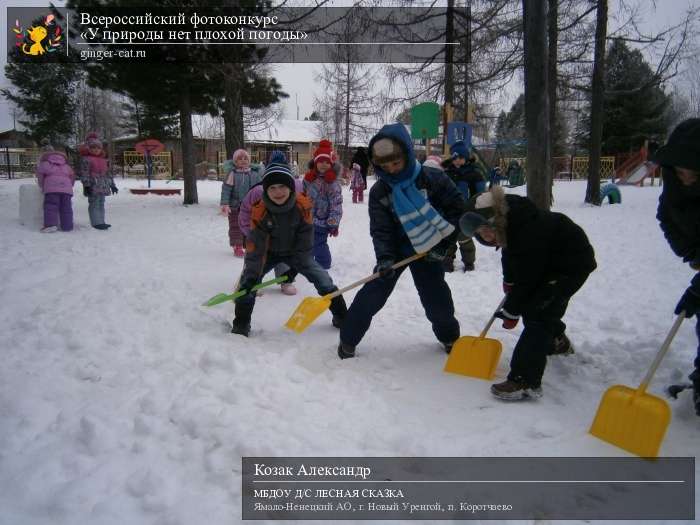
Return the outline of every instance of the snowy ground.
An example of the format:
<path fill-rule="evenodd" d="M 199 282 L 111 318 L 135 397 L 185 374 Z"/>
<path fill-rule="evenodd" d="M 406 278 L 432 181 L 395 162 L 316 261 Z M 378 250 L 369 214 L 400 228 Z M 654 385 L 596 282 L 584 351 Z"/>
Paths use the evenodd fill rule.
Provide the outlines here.
<path fill-rule="evenodd" d="M 623 187 L 623 205 L 583 206 L 584 183 L 557 182 L 555 210 L 567 213 L 586 230 L 595 249 L 599 267 L 573 301 L 565 319 L 578 352 L 572 356 L 551 358 L 543 381 L 544 397 L 537 402 L 509 404 L 491 398 L 487 382 L 441 372 L 446 356 L 432 334 L 409 275 L 405 274 L 358 350 L 358 358 L 340 362 L 335 353 L 338 337 L 327 313 L 300 336 L 282 326 L 303 296 L 314 295 L 313 287 L 301 277 L 298 297 L 286 297 L 275 287 L 258 300 L 250 339 L 229 334 L 232 304 L 206 309 L 198 306 L 214 294 L 231 289 L 242 265 L 228 249 L 226 220 L 217 214 L 220 183 L 199 182 L 199 206 L 182 207 L 181 197 L 135 196 L 124 190 L 144 182 L 119 180 L 120 194 L 107 199 L 107 218 L 113 229 L 103 233 L 88 226 L 86 198 L 75 196 L 76 231 L 43 235 L 18 223 L 18 188 L 29 181 L 0 181 L 0 320 L 0 524 L 229 524 L 241 521 L 240 464 L 242 456 L 622 456 L 628 454 L 586 434 L 603 392 L 611 384 L 637 385 L 673 322 L 673 309 L 692 274 L 670 251 L 654 218 L 659 187 Z M 501 298 L 500 257 L 479 245 L 475 272 L 448 274 L 463 335 L 477 335 Z M 339 238 L 330 240 L 334 261 L 330 275 L 343 286 L 369 273 L 374 263 L 365 204 L 352 205 L 348 189 Z M 660 455 L 697 457 L 700 426 L 687 394 L 672 404 L 673 417 Z M 655 394 L 688 373 L 696 344 L 692 323 L 685 322 L 650 389 Z M 503 377 L 520 327 L 510 333 L 495 325 L 490 334 L 505 345 L 497 376 Z"/>

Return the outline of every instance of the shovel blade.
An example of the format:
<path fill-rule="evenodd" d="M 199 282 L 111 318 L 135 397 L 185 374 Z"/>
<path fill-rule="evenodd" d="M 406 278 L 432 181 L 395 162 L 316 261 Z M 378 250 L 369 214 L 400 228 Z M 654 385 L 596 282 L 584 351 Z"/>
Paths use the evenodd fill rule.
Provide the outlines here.
<path fill-rule="evenodd" d="M 308 297 L 303 299 L 292 315 L 286 323 L 285 326 L 297 333 L 301 333 L 309 326 L 325 311 L 330 307 L 331 300 L 325 297 Z"/>
<path fill-rule="evenodd" d="M 462 336 L 454 344 L 444 368 L 444 372 L 459 374 L 488 380 L 493 379 L 500 357 L 502 350 L 501 342 L 495 339 L 467 336 Z"/>
<path fill-rule="evenodd" d="M 220 293 L 211 298 L 202 305 L 202 306 L 206 306 L 208 307 L 223 303 L 224 302 L 230 299 L 230 294 Z"/>
<path fill-rule="evenodd" d="M 598 438 L 641 457 L 656 457 L 671 419 L 671 412 L 667 403 L 659 397 L 646 393 L 640 393 L 635 389 L 622 385 L 614 385 L 607 390 L 600 403 L 594 420 L 590 429 L 590 433 Z"/>

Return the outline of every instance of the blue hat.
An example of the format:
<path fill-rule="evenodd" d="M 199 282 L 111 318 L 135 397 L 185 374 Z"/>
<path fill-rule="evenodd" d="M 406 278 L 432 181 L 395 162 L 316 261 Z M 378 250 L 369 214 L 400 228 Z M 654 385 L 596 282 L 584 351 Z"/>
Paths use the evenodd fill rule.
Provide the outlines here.
<path fill-rule="evenodd" d="M 457 141 L 450 147 L 450 151 L 453 158 L 459 157 L 468 158 L 468 150 L 467 146 L 464 141 Z"/>
<path fill-rule="evenodd" d="M 271 155 L 269 164 L 265 168 L 262 183 L 263 188 L 266 192 L 271 185 L 282 184 L 288 187 L 293 193 L 295 190 L 295 184 L 293 175 L 289 167 L 286 162 L 286 158 L 282 152 L 274 151 Z"/>

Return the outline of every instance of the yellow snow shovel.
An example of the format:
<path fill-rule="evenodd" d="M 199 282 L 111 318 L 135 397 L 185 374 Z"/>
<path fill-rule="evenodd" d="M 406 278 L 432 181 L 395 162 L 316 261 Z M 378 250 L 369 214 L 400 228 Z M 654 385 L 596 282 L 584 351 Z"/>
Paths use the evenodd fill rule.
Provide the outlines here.
<path fill-rule="evenodd" d="M 590 434 L 641 457 L 657 457 L 663 439 L 671 418 L 670 408 L 665 400 L 645 392 L 662 359 L 665 355 L 685 316 L 685 312 L 681 312 L 677 317 L 672 327 L 648 372 L 639 387 L 635 389 L 622 385 L 614 385 L 606 391 L 601 401 L 590 430 Z"/>
<path fill-rule="evenodd" d="M 502 352 L 502 346 L 499 340 L 485 337 L 496 317 L 494 312 L 489 321 L 478 337 L 468 336 L 462 336 L 455 342 L 445 365 L 444 371 L 489 380 L 493 378 Z M 496 310 L 497 313 L 503 306 L 506 300 L 505 295 Z"/>
<path fill-rule="evenodd" d="M 302 333 L 309 326 L 326 310 L 329 308 L 332 299 L 356 287 L 378 278 L 382 275 L 378 272 L 362 279 L 334 292 L 321 297 L 305 297 L 284 326 L 298 333 Z M 425 251 L 424 253 L 419 253 L 395 263 L 391 268 L 395 270 L 412 262 L 426 255 Z"/>

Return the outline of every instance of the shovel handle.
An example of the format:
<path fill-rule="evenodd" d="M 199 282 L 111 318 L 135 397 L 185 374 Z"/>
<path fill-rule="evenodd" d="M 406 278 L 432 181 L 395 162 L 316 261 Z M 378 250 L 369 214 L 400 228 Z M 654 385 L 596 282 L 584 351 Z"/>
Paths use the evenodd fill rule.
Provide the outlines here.
<path fill-rule="evenodd" d="M 655 358 L 649 370 L 637 390 L 637 394 L 641 394 L 645 392 L 655 373 L 662 360 L 665 356 L 669 349 L 670 345 L 686 315 L 685 311 L 681 311 L 674 323 Z"/>
<path fill-rule="evenodd" d="M 327 299 L 332 299 L 356 287 L 381 277 L 381 272 L 375 272 L 373 274 L 355 282 L 330 294 L 323 297 Z M 395 270 L 425 256 L 427 252 L 421 252 L 413 255 L 398 262 L 390 267 Z"/>
<path fill-rule="evenodd" d="M 482 331 L 479 337 L 479 338 L 483 339 L 486 335 L 496 318 L 495 314 L 503 307 L 507 298 L 507 295 L 505 295 L 499 304 L 494 313 Z"/>

